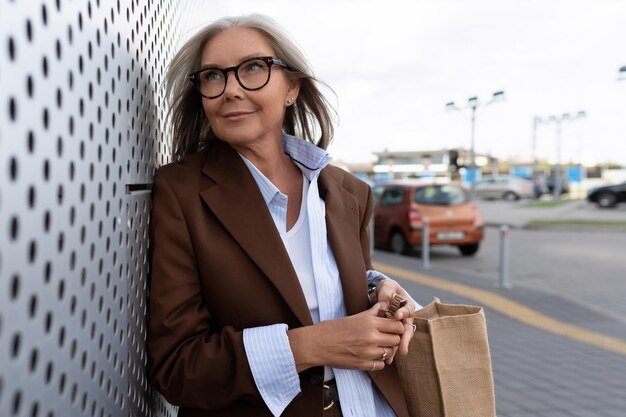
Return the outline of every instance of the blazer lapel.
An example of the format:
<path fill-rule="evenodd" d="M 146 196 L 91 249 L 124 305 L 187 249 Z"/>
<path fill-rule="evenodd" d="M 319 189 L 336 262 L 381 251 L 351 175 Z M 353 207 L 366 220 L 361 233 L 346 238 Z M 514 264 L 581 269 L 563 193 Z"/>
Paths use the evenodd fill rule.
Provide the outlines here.
<path fill-rule="evenodd" d="M 357 200 L 355 196 L 344 189 L 342 185 L 340 176 L 334 176 L 330 170 L 324 169 L 320 172 L 319 181 L 320 195 L 325 201 L 327 234 L 338 268 L 344 296 L 344 301 L 348 315 L 356 314 L 367 309 L 367 289 L 366 272 L 361 261 L 362 255 L 359 238 L 360 226 L 357 215 Z"/>
<path fill-rule="evenodd" d="M 217 141 L 209 151 L 202 172 L 214 181 L 214 185 L 200 192 L 201 198 L 238 243 L 275 286 L 300 322 L 304 325 L 312 325 L 312 319 L 297 276 L 272 217 L 254 179 L 238 154 L 228 144 Z"/>

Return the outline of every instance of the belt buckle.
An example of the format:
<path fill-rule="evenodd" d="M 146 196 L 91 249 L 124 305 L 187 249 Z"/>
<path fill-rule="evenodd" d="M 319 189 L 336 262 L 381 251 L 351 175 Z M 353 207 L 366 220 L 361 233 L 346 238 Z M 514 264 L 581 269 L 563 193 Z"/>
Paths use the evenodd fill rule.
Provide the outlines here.
<path fill-rule="evenodd" d="M 326 411 L 330 409 L 335 405 L 335 401 L 333 400 L 331 400 L 330 404 L 324 407 L 323 408 L 324 411 Z M 324 384 L 323 387 L 325 390 L 329 390 L 330 388 L 330 386 L 326 384 Z"/>

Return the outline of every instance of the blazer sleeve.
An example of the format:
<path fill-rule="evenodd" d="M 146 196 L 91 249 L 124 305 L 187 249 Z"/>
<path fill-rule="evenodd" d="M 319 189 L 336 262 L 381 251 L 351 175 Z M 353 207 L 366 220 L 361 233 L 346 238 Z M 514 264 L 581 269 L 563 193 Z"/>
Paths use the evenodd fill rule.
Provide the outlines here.
<path fill-rule="evenodd" d="M 255 385 L 244 348 L 243 332 L 227 325 L 219 329 L 214 326 L 211 314 L 202 297 L 200 279 L 191 238 L 182 208 L 171 185 L 158 169 L 153 181 L 153 205 L 150 228 L 150 249 L 151 267 L 147 337 L 147 345 L 150 383 L 173 405 L 214 410 L 222 408 L 235 401 L 263 402 Z"/>

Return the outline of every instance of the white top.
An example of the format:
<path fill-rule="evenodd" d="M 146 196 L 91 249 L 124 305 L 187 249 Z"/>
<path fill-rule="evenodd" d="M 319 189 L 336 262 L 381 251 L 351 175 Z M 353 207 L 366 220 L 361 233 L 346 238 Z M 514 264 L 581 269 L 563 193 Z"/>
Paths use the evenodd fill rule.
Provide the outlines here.
<path fill-rule="evenodd" d="M 299 215 L 296 222 L 286 234 L 286 248 L 297 275 L 308 305 L 314 323 L 319 323 L 319 315 L 318 302 L 312 263 L 312 252 L 310 238 L 309 224 L 307 216 L 307 207 L 306 200 L 309 182 L 303 175 L 302 200 Z"/>
<path fill-rule="evenodd" d="M 309 186 L 309 181 L 303 174 L 302 200 L 298 218 L 296 222 L 286 234 L 286 248 L 294 268 L 296 272 L 314 323 L 319 323 L 320 319 L 319 310 L 319 306 L 312 260 L 312 251 L 307 210 L 307 198 Z M 331 367 L 324 367 L 324 380 L 327 381 L 335 377 Z"/>

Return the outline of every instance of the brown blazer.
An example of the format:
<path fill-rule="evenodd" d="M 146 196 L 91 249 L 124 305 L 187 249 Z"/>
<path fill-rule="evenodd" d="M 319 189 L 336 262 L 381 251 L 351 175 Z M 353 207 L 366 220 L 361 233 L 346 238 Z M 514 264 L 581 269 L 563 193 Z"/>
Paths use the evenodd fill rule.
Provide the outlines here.
<path fill-rule="evenodd" d="M 256 387 L 244 349 L 243 332 L 245 328 L 281 323 L 293 328 L 312 324 L 312 320 L 296 274 L 267 207 L 252 176 L 239 156 L 227 143 L 217 141 L 207 150 L 190 155 L 183 163 L 173 163 L 160 167 L 155 174 L 150 234 L 151 273 L 148 324 L 148 357 L 150 382 L 171 403 L 180 406 L 179 416 L 271 416 Z M 321 171 L 319 179 L 320 196 L 325 200 L 328 238 L 338 265 L 347 313 L 351 315 L 368 308 L 366 270 L 370 268 L 368 224 L 373 203 L 370 187 L 339 168 L 328 166 Z M 283 415 L 297 417 L 322 416 L 322 385 L 323 367 L 315 367 L 300 373 L 301 392 L 284 411 Z M 399 417 L 409 417 L 395 367 L 389 366 L 369 375 Z"/>

